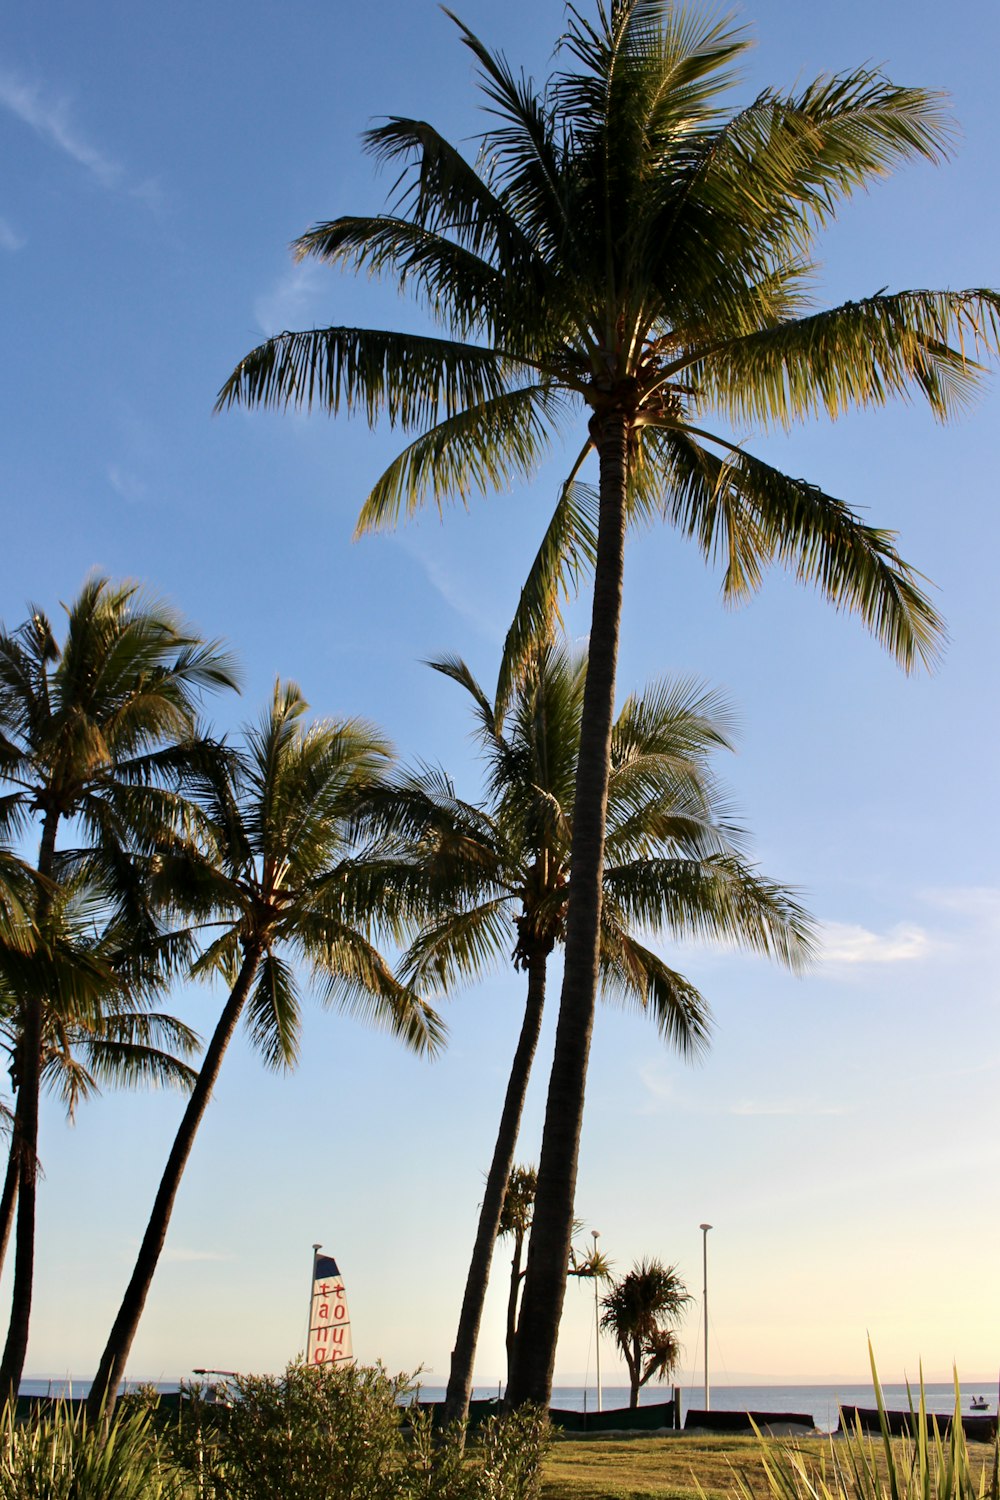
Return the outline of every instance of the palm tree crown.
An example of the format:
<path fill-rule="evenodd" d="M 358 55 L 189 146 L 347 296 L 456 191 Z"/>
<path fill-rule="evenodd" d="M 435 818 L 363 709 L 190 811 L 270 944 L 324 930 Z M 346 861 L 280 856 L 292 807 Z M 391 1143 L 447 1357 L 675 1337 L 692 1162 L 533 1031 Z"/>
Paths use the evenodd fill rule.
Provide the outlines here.
<path fill-rule="evenodd" d="M 70 981 L 82 977 L 86 965 L 59 963 L 59 883 L 83 878 L 105 904 L 110 923 L 128 934 L 128 945 L 160 960 L 168 957 L 146 891 L 146 855 L 160 831 L 182 813 L 181 783 L 186 770 L 206 752 L 197 734 L 197 708 L 206 689 L 235 686 L 232 662 L 216 643 L 205 643 L 167 606 L 129 584 L 116 585 L 95 576 L 68 609 L 66 639 L 60 644 L 47 617 L 37 607 L 15 632 L 0 627 L 0 779 L 7 789 L 0 799 L 0 841 L 23 836 L 34 821 L 39 823 L 38 886 L 32 915 L 38 942 L 46 947 L 32 973 L 48 963 L 57 990 L 45 996 L 34 982 L 18 994 L 18 1085 L 13 1138 L 19 1155 L 17 1230 L 11 1321 L 0 1370 L 0 1393 L 17 1392 L 27 1347 L 33 1273 L 39 1098 L 48 1032 L 54 1019 L 70 1025 L 77 997 Z M 136 960 L 121 972 L 134 997 L 143 991 Z M 61 850 L 58 834 L 68 822 L 80 847 Z"/>

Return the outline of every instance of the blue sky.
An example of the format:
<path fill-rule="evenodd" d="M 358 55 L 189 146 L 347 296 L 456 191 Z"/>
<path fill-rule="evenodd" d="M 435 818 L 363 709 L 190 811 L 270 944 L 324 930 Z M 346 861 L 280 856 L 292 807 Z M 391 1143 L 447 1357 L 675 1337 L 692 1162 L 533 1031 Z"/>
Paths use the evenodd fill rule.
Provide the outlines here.
<path fill-rule="evenodd" d="M 694 1069 L 662 1050 L 644 1019 L 605 1008 L 595 1036 L 577 1211 L 621 1270 L 645 1253 L 673 1261 L 699 1292 L 702 1220 L 711 1220 L 711 1355 L 716 1380 L 833 1380 L 864 1375 L 870 1333 L 886 1380 L 917 1372 L 980 1381 L 996 1372 L 997 1113 L 1000 880 L 997 875 L 996 426 L 1000 400 L 995 380 L 963 421 L 942 429 L 916 406 L 807 427 L 755 447 L 899 531 L 903 555 L 933 580 L 951 641 L 937 674 L 906 680 L 859 628 L 777 574 L 748 608 L 726 612 L 714 577 L 680 539 L 654 530 L 630 544 L 620 674 L 622 691 L 664 674 L 693 675 L 726 692 L 739 718 L 739 752 L 720 767 L 766 873 L 799 887 L 825 930 L 825 959 L 797 981 L 757 960 L 690 947 L 670 954 L 711 998 L 718 1028 L 710 1055 Z M 472 65 L 447 17 L 425 0 L 385 0 L 375 9 L 302 0 L 146 7 L 115 0 L 56 0 L 44 7 L 10 7 L 0 24 L 0 255 L 7 357 L 1 399 L 6 538 L 0 557 L 0 618 L 18 624 L 30 599 L 55 611 L 91 570 L 146 580 L 210 635 L 227 637 L 244 663 L 244 697 L 210 707 L 220 729 L 257 716 L 277 673 L 299 681 L 318 714 L 367 714 L 391 735 L 404 756 L 445 763 L 470 795 L 478 784 L 461 694 L 421 664 L 437 652 L 460 652 L 487 683 L 561 471 L 556 460 L 534 486 L 352 544 L 353 517 L 397 440 L 343 420 L 211 411 L 214 394 L 238 358 L 268 332 L 329 322 L 405 324 L 414 313 L 380 288 L 289 259 L 288 242 L 318 219 L 381 207 L 388 186 L 360 150 L 359 133 L 382 113 L 418 114 L 467 143 L 480 127 Z M 197 1365 L 277 1369 L 303 1345 L 310 1244 L 322 1240 L 347 1277 L 358 1355 L 443 1379 L 522 996 L 519 977 L 504 973 L 449 1004 L 450 1051 L 430 1068 L 340 1017 L 310 1013 L 297 1075 L 268 1076 L 241 1043 L 228 1061 L 184 1186 L 129 1373 L 169 1379 Z M 735 100 L 867 61 L 898 80 L 948 90 L 960 129 L 947 166 L 914 166 L 850 205 L 826 237 L 820 296 L 828 303 L 889 288 L 998 285 L 995 76 L 1000 16 L 992 0 L 823 7 L 759 0 L 738 12 L 758 40 Z M 71 1131 L 50 1103 L 44 1119 L 37 1297 L 27 1373 L 91 1374 L 119 1300 L 180 1106 L 176 1096 L 106 1097 L 86 1107 Z M 471 28 L 541 77 L 564 17 L 558 0 L 500 7 L 471 0 L 457 7 Z M 570 1286 L 557 1368 L 563 1378 L 593 1371 L 589 1290 Z M 502 1253 L 477 1373 L 486 1384 L 502 1373 Z M 522 1159 L 537 1155 L 548 1030 L 524 1130 Z M 206 1031 L 217 996 L 201 990 L 175 1000 Z M 697 1305 L 683 1333 L 685 1377 L 700 1371 Z M 587 617 L 579 605 L 566 618 L 579 639 Z"/>

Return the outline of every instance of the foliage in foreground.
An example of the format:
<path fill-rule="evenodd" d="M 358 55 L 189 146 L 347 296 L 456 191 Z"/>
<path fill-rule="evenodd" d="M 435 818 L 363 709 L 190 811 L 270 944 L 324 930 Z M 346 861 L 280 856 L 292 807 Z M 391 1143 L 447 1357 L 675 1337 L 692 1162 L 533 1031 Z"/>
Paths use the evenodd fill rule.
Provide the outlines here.
<path fill-rule="evenodd" d="M 183 1500 L 194 1493 L 189 1477 L 169 1454 L 155 1433 L 150 1412 L 132 1410 L 106 1432 L 89 1424 L 84 1413 L 60 1403 L 44 1413 L 38 1411 L 26 1422 L 18 1424 L 9 1405 L 3 1419 L 0 1470 L 0 1500 Z"/>
<path fill-rule="evenodd" d="M 227 1500 L 314 1500 L 317 1495 L 344 1500 L 536 1500 L 547 1439 L 547 1419 L 529 1410 L 489 1418 L 480 1429 L 467 1461 L 463 1457 L 463 1430 L 455 1426 L 442 1435 L 432 1434 L 429 1414 L 401 1404 L 412 1386 L 409 1376 L 388 1374 L 381 1366 L 319 1369 L 293 1363 L 282 1376 L 239 1376 L 232 1384 L 232 1404 L 226 1407 L 199 1404 L 197 1441 L 192 1442 L 191 1421 L 170 1437 L 176 1454 L 189 1466 L 202 1494 Z"/>
<path fill-rule="evenodd" d="M 910 1431 L 904 1440 L 892 1439 L 881 1389 L 873 1364 L 873 1375 L 881 1429 L 879 1436 L 866 1434 L 859 1423 L 838 1439 L 832 1439 L 817 1462 L 805 1456 L 802 1450 L 789 1442 L 773 1445 L 763 1463 L 771 1500 L 998 1500 L 998 1441 L 994 1438 L 991 1465 L 980 1465 L 972 1462 L 962 1423 L 961 1394 L 956 1377 L 954 1415 L 949 1428 L 927 1412 L 922 1379 L 917 1406 L 911 1401 Z M 735 1500 L 754 1500 L 754 1491 L 740 1474 L 736 1474 Z"/>

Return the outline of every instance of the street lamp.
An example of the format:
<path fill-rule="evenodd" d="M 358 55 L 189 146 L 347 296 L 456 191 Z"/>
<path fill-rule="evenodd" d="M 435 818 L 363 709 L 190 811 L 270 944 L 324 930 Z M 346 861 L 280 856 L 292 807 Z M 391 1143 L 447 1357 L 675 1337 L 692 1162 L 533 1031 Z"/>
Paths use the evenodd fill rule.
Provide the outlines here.
<path fill-rule="evenodd" d="M 599 1232 L 594 1228 L 592 1235 L 594 1243 L 593 1252 L 595 1311 L 595 1340 L 596 1364 L 597 1412 L 602 1412 L 602 1396 L 600 1366 L 600 1325 L 597 1265 Z"/>
<path fill-rule="evenodd" d="M 703 1235 L 703 1295 L 704 1317 L 704 1406 L 706 1411 L 710 1409 L 709 1360 L 709 1347 L 708 1299 L 707 1282 L 707 1233 L 713 1226 L 708 1223 L 702 1223 L 699 1227 Z"/>

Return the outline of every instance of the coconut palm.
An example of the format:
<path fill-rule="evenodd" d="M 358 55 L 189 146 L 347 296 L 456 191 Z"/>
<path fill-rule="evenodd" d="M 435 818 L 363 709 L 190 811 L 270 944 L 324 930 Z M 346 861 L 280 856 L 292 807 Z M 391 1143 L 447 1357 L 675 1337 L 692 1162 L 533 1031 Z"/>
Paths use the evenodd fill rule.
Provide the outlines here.
<path fill-rule="evenodd" d="M 163 980 L 163 965 L 131 945 L 131 934 L 113 922 L 100 928 L 107 904 L 76 881 L 65 882 L 52 891 L 46 941 L 28 953 L 0 940 L 0 1047 L 7 1051 L 13 1093 L 16 1098 L 21 1068 L 23 998 L 37 994 L 44 1006 L 42 1084 L 60 1099 L 72 1124 L 78 1104 L 100 1091 L 101 1086 L 126 1087 L 171 1085 L 190 1088 L 197 1074 L 183 1059 L 192 1055 L 200 1044 L 194 1032 L 175 1017 L 148 1009 Z M 14 1221 L 18 1182 L 19 1153 L 11 1115 L 11 1139 L 0 1202 L 0 1266 L 2 1270 Z"/>
<path fill-rule="evenodd" d="M 336 327 L 278 334 L 243 358 L 222 389 L 218 402 L 356 410 L 416 435 L 375 484 L 362 510 L 359 528 L 387 527 L 431 498 L 439 504 L 533 475 L 555 434 L 582 418 L 583 440 L 536 560 L 509 645 L 504 683 L 509 690 L 523 645 L 549 621 L 561 576 L 594 557 L 590 658 L 576 801 L 574 874 L 558 1032 L 539 1167 L 539 1186 L 512 1397 L 547 1404 L 565 1284 L 586 1074 L 598 981 L 604 835 L 626 528 L 636 518 L 662 516 L 724 567 L 724 592 L 733 600 L 754 591 L 773 562 L 814 585 L 838 608 L 852 610 L 906 668 L 933 657 L 941 625 L 889 533 L 866 524 L 842 501 L 752 455 L 744 431 L 918 394 L 941 419 L 959 409 L 980 376 L 979 351 L 996 349 L 1000 298 L 991 290 L 884 292 L 817 312 L 808 298 L 815 236 L 846 199 L 909 159 L 941 160 L 951 128 L 939 97 L 865 69 L 821 78 L 790 94 L 766 90 L 744 108 L 725 110 L 735 63 L 750 41 L 726 19 L 702 19 L 669 0 L 599 0 L 593 22 L 571 8 L 562 47 L 568 65 L 539 90 L 459 23 L 462 39 L 478 61 L 489 120 L 474 167 L 426 121 L 393 117 L 367 133 L 369 150 L 399 172 L 397 196 L 385 215 L 343 217 L 316 226 L 297 241 L 298 254 L 388 276 L 423 299 L 441 335 Z M 575 484 L 590 453 L 597 458 L 597 495 Z"/>
<path fill-rule="evenodd" d="M 223 974 L 230 989 L 170 1150 L 135 1264 L 87 1402 L 94 1420 L 113 1406 L 165 1239 L 181 1179 L 231 1039 L 244 1015 L 250 1039 L 270 1068 L 290 1068 L 297 1062 L 301 995 L 295 965 L 307 968 L 323 1002 L 386 1028 L 416 1053 L 434 1054 L 444 1034 L 437 1015 L 395 976 L 368 937 L 376 923 L 398 936 L 408 903 L 382 875 L 382 866 L 355 847 L 350 826 L 360 795 L 369 790 L 390 762 L 389 746 L 367 723 L 352 720 L 306 724 L 307 705 L 295 685 L 278 683 L 271 708 L 247 733 L 245 751 L 219 759 L 192 788 L 208 831 L 199 849 L 182 840 L 159 858 L 163 894 L 182 914 L 209 913 L 222 929 L 198 960 L 197 972 Z"/>
<path fill-rule="evenodd" d="M 692 1299 L 680 1279 L 675 1266 L 666 1267 L 658 1260 L 643 1259 L 630 1272 L 614 1283 L 601 1299 L 601 1328 L 612 1334 L 626 1362 L 630 1378 L 630 1408 L 637 1408 L 639 1391 L 653 1376 L 662 1381 L 673 1371 L 679 1360 L 680 1349 L 673 1326 Z"/>
<path fill-rule="evenodd" d="M 117 924 L 128 926 L 132 950 L 164 955 L 156 921 L 144 894 L 141 863 L 132 858 L 179 809 L 179 780 L 205 749 L 196 732 L 199 701 L 206 690 L 234 686 L 232 662 L 216 643 L 204 643 L 169 607 L 132 586 L 94 577 L 67 610 L 66 637 L 60 645 L 47 617 L 36 607 L 19 629 L 0 633 L 0 839 L 24 838 L 32 824 L 39 824 L 38 885 L 32 916 L 38 942 L 48 949 L 47 960 L 59 969 L 58 986 L 47 996 L 34 985 L 18 996 L 18 1072 L 14 1132 L 18 1161 L 17 1219 L 11 1320 L 0 1366 L 0 1393 L 16 1394 L 27 1349 L 33 1278 L 39 1099 L 46 1056 L 47 1014 L 51 1005 L 67 1025 L 78 1003 L 83 1021 L 96 1015 L 85 991 L 73 992 L 82 966 L 60 963 L 53 923 L 60 883 L 85 871 L 89 880 L 101 889 Z M 77 846 L 60 848 L 60 833 L 66 826 Z"/>
<path fill-rule="evenodd" d="M 430 770 L 403 781 L 367 810 L 377 824 L 415 839 L 414 864 L 438 875 L 438 898 L 450 904 L 437 920 L 427 920 L 403 962 L 412 983 L 452 986 L 510 958 L 527 977 L 525 1008 L 486 1184 L 453 1353 L 445 1419 L 460 1420 L 468 1409 L 477 1340 L 493 1251 L 509 1190 L 522 1111 L 542 1021 L 548 960 L 556 945 L 563 944 L 571 879 L 576 780 L 587 658 L 553 646 L 537 651 L 507 711 L 490 701 L 463 661 L 449 657 L 431 664 L 469 692 L 486 764 L 487 802 L 482 808 L 458 799 L 446 777 Z M 703 933 L 765 953 L 795 967 L 808 953 L 809 920 L 787 892 L 753 872 L 739 856 L 741 832 L 722 814 L 709 758 L 727 742 L 722 701 L 691 683 L 659 683 L 625 702 L 613 728 L 600 955 L 601 983 L 606 996 L 647 1010 L 665 1040 L 686 1055 L 696 1053 L 708 1039 L 708 1009 L 699 992 L 638 938 L 637 932 Z"/>

